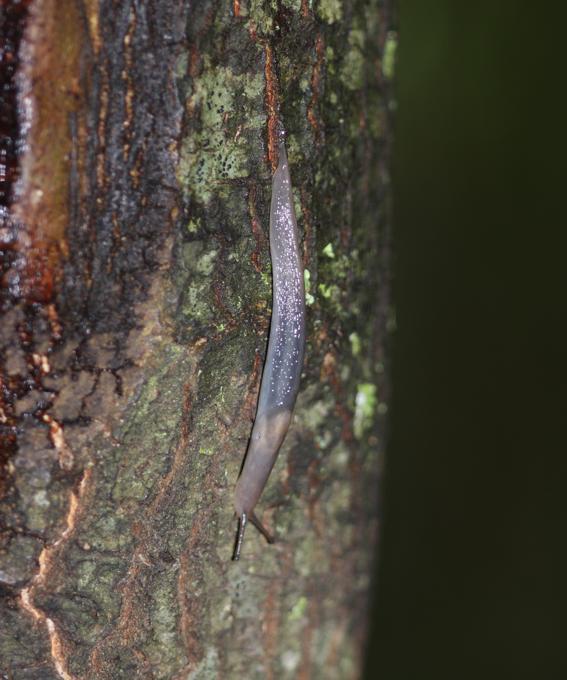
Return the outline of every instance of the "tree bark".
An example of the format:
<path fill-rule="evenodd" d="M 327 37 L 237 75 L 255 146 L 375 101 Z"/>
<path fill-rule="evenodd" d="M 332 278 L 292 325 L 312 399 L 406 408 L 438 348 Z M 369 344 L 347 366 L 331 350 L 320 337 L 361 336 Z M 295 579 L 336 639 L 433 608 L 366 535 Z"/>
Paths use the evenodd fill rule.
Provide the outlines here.
<path fill-rule="evenodd" d="M 10 130 L 19 150 L 10 157 L 12 189 L 2 216 L 1 423 L 0 668 L 5 678 L 351 678 L 360 677 L 378 516 L 377 494 L 387 401 L 386 335 L 393 322 L 389 306 L 388 166 L 391 57 L 395 43 L 388 6 L 381 0 L 280 0 L 276 2 L 196 0 L 34 0 L 2 3 L 2 29 L 19 56 L 17 73 L 3 73 L 16 86 L 19 117 Z M 270 320 L 271 278 L 267 231 L 277 120 L 284 124 L 306 273 L 308 312 L 308 341 L 301 389 L 292 426 L 258 509 L 278 540 L 270 547 L 251 527 L 247 534 L 240 563 L 230 562 L 236 526 L 231 499 L 253 420 Z"/>

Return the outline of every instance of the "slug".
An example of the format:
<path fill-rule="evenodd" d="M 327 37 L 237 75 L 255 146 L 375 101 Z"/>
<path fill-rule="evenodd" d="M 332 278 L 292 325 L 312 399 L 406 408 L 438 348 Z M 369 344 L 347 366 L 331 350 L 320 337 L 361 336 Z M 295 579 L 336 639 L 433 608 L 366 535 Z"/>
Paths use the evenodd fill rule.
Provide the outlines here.
<path fill-rule="evenodd" d="M 239 524 L 233 560 L 239 559 L 247 521 L 251 521 L 270 543 L 274 541 L 253 512 L 265 486 L 289 427 L 299 387 L 305 344 L 305 300 L 303 267 L 299 249 L 299 240 L 287 157 L 284 140 L 280 138 L 278 153 L 278 165 L 274 174 L 272 184 L 269 237 L 273 282 L 273 305 L 267 353 L 263 371 L 256 415 L 244 464 L 235 489 L 234 505 Z"/>

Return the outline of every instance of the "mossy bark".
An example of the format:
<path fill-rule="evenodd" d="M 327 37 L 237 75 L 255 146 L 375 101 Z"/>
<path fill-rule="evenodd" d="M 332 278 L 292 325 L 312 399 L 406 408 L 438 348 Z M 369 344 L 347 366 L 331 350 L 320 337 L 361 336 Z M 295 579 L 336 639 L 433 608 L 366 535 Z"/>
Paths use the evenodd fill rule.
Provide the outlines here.
<path fill-rule="evenodd" d="M 378 486 L 387 397 L 385 348 L 390 319 L 388 287 L 388 212 L 389 84 L 393 43 L 388 5 L 381 0 L 255 1 L 32 0 L 20 48 L 19 84 L 26 146 L 20 158 L 20 181 L 3 224 L 2 350 L 2 456 L 0 574 L 0 669 L 6 678 L 352 678 L 360 676 L 377 527 Z M 230 560 L 236 526 L 231 497 L 252 425 L 270 319 L 271 279 L 267 234 L 275 128 L 279 118 L 285 127 L 306 276 L 309 330 L 304 373 L 294 421 L 260 505 L 261 518 L 278 536 L 272 547 L 250 528 L 239 564 Z"/>

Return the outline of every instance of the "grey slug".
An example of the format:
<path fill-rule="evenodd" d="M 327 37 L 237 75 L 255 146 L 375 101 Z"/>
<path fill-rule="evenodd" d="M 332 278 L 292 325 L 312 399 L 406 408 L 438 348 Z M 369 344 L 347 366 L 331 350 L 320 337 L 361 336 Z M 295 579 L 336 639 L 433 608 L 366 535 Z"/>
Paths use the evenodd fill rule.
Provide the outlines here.
<path fill-rule="evenodd" d="M 255 420 L 243 467 L 235 489 L 234 505 L 239 521 L 238 533 L 233 558 L 238 561 L 247 522 L 251 521 L 270 543 L 274 541 L 253 512 L 265 486 L 287 432 L 298 392 L 302 368 L 305 342 L 305 306 L 304 277 L 288 162 L 284 141 L 280 138 L 278 153 L 278 165 L 273 176 L 269 236 L 273 281 L 273 305 L 267 354 L 264 366 Z"/>

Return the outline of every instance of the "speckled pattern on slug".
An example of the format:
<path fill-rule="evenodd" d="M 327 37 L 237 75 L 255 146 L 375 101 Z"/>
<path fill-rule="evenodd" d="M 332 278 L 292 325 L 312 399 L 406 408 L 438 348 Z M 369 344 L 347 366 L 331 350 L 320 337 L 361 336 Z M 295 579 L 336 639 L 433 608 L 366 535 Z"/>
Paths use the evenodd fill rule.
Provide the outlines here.
<path fill-rule="evenodd" d="M 258 406 L 258 416 L 273 407 L 284 407 L 292 411 L 297 396 L 302 365 L 305 340 L 305 301 L 303 268 L 299 251 L 298 237 L 289 170 L 284 143 L 279 146 L 280 161 L 273 179 L 273 185 L 270 220 L 270 247 L 273 271 L 273 310 L 268 348 Z"/>
<path fill-rule="evenodd" d="M 263 491 L 287 432 L 299 388 L 305 342 L 305 302 L 303 266 L 299 251 L 299 241 L 285 144 L 281 142 L 279 146 L 279 163 L 273 178 L 270 217 L 270 246 L 273 276 L 273 306 L 267 354 L 264 367 L 256 416 L 243 469 L 235 490 L 235 509 L 240 519 L 239 538 L 234 559 L 238 559 L 247 516 L 252 513 Z"/>

